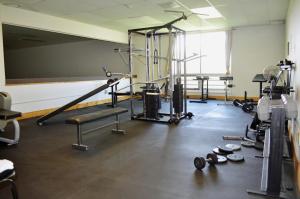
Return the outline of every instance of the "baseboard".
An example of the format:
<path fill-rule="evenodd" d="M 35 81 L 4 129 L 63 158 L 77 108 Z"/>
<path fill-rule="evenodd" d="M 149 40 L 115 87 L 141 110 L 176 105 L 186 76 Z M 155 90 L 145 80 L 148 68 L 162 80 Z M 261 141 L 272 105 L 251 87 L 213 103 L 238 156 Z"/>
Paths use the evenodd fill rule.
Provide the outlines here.
<path fill-rule="evenodd" d="M 67 111 L 74 110 L 89 107 L 99 105 L 112 102 L 111 101 L 111 98 L 107 98 L 109 99 L 105 99 L 96 101 L 86 102 L 75 105 L 65 111 Z M 56 108 L 46 109 L 30 112 L 24 113 L 23 112 L 21 117 L 17 118 L 19 120 L 27 119 L 41 116 L 45 115 L 57 109 L 58 107 Z M 239 100 L 243 100 L 245 98 L 242 96 L 228 96 L 228 100 L 239 99 Z M 188 99 L 198 99 L 202 96 L 200 95 L 187 95 Z M 223 96 L 210 96 L 208 97 L 214 99 L 219 100 L 223 100 L 226 98 Z M 118 100 L 121 101 L 126 100 L 130 98 L 129 96 L 118 96 Z M 258 99 L 258 97 L 249 97 L 249 99 L 253 99 L 255 101 L 259 100 Z"/>
<path fill-rule="evenodd" d="M 67 111 L 74 110 L 78 109 L 85 108 L 98 105 L 109 103 L 111 103 L 111 98 L 107 98 L 109 99 L 97 100 L 99 101 L 84 102 L 73 106 L 66 110 Z M 53 108 L 40 110 L 31 112 L 24 113 L 23 112 L 21 117 L 17 118 L 18 120 L 22 120 L 37 117 L 42 116 L 47 114 L 57 109 L 58 107 L 57 108 Z M 118 101 L 121 101 L 126 100 L 130 98 L 129 96 L 118 96 Z"/>
<path fill-rule="evenodd" d="M 225 96 L 219 96 L 209 95 L 208 97 L 212 99 L 220 100 L 224 100 L 225 98 Z M 228 96 L 228 100 L 232 100 L 236 99 L 240 100 L 244 100 L 244 96 Z M 201 95 L 193 95 L 189 94 L 186 96 L 190 99 L 200 99 L 201 97 Z M 257 97 L 248 97 L 248 99 L 252 99 L 253 101 L 257 101 L 260 99 Z"/>

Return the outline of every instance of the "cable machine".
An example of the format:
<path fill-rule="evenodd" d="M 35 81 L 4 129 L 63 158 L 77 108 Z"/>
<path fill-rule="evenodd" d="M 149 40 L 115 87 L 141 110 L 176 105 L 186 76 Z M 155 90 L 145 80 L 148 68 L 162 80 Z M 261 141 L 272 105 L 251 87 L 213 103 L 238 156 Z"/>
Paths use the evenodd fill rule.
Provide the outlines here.
<path fill-rule="evenodd" d="M 187 112 L 187 94 L 186 85 L 187 81 L 186 76 L 186 61 L 192 57 L 186 58 L 186 33 L 185 31 L 174 26 L 173 24 L 181 20 L 185 20 L 188 18 L 183 14 L 182 16 L 164 25 L 137 29 L 128 30 L 129 48 L 129 65 L 131 74 L 136 67 L 144 67 L 137 70 L 145 70 L 145 77 L 142 82 L 133 82 L 132 78 L 130 78 L 131 104 L 131 118 L 134 120 L 143 120 L 148 121 L 178 124 L 180 120 L 187 117 L 190 118 L 194 115 L 190 112 Z M 141 89 L 143 108 L 142 112 L 138 113 L 135 112 L 135 103 L 133 99 L 134 93 L 134 89 L 133 85 L 143 85 L 138 89 Z M 163 113 L 160 112 L 161 104 L 160 90 L 164 88 L 169 105 L 169 111 Z M 143 43 L 144 51 L 135 51 L 134 45 L 134 41 L 136 38 L 140 38 L 140 43 Z M 163 55 L 163 48 L 167 46 L 166 55 Z M 163 72 L 162 64 L 165 63 L 166 71 Z M 140 57 L 144 58 L 144 60 L 140 61 Z"/>

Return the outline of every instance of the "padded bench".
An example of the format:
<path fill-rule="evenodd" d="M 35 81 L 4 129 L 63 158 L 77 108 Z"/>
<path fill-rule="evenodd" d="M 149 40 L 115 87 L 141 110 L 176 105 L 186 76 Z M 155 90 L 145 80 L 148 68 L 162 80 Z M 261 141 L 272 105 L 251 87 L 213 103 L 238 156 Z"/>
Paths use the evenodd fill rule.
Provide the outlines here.
<path fill-rule="evenodd" d="M 112 130 L 112 132 L 125 134 L 125 131 L 118 128 L 120 127 L 119 114 L 120 114 L 128 112 L 128 109 L 127 109 L 119 107 L 115 108 L 107 109 L 90 113 L 76 116 L 74 116 L 66 120 L 66 123 L 69 124 L 77 125 L 77 143 L 72 145 L 74 149 L 82 150 L 84 151 L 88 150 L 88 146 L 83 144 L 82 141 L 82 136 L 91 132 L 105 127 L 110 126 L 115 124 L 116 128 Z M 84 124 L 103 119 L 107 118 L 112 116 L 115 116 L 115 121 L 96 128 L 83 131 L 81 130 L 81 126 Z"/>

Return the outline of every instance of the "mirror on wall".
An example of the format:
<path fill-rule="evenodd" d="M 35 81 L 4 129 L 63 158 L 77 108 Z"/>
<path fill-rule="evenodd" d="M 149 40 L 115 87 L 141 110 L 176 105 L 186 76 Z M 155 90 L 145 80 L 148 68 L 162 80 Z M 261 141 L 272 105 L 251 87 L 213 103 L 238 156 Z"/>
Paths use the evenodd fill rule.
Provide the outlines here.
<path fill-rule="evenodd" d="M 125 65 L 118 53 L 113 52 L 115 48 L 126 48 L 127 45 L 113 42 L 98 40 L 70 35 L 35 29 L 3 24 L 3 35 L 4 51 L 5 69 L 6 83 L 25 83 L 42 82 L 65 81 L 97 80 L 104 79 L 104 73 L 102 69 L 103 66 L 109 66 L 110 70 L 116 72 L 128 72 L 128 66 Z"/>

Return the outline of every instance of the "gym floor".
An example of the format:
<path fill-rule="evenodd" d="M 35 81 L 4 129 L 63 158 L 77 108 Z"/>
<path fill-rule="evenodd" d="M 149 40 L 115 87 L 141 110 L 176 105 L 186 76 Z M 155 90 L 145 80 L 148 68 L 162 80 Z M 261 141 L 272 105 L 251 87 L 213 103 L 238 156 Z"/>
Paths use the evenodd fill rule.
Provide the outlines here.
<path fill-rule="evenodd" d="M 254 157 L 263 153 L 252 148 L 243 147 L 241 151 L 236 152 L 244 155 L 245 161 L 241 163 L 228 162 L 214 167 L 206 166 L 201 172 L 194 169 L 193 160 L 195 156 L 206 156 L 214 147 L 228 143 L 239 143 L 239 141 L 226 141 L 222 140 L 222 135 L 234 135 L 243 136 L 246 124 L 251 123 L 251 115 L 244 113 L 241 109 L 231 106 L 217 106 L 218 101 L 209 101 L 208 104 L 188 103 L 188 109 L 196 115 L 192 120 L 182 120 L 180 124 L 169 126 L 165 124 L 129 120 L 129 114 L 123 114 L 121 127 L 127 131 L 127 135 L 120 135 L 112 134 L 109 127 L 85 136 L 84 141 L 89 147 L 89 151 L 83 152 L 71 149 L 71 144 L 76 141 L 76 126 L 64 124 L 64 119 L 72 115 L 81 114 L 105 108 L 105 105 L 67 112 L 51 120 L 50 124 L 41 127 L 36 125 L 36 119 L 25 120 L 20 122 L 21 130 L 21 141 L 17 147 L 1 147 L 0 159 L 6 158 L 14 162 L 17 172 L 17 185 L 19 193 L 21 199 L 99 199 L 197 199 L 201 198 L 210 199 L 227 199 L 264 198 L 247 194 L 246 189 L 259 189 L 262 164 L 262 159 Z M 284 175 L 283 186 L 291 188 L 294 186 L 292 176 L 294 176 L 291 162 L 286 161 L 284 165 Z M 3 187 L 0 191 L 0 198 L 6 199 L 11 198 L 9 187 Z M 288 198 L 296 198 L 294 191 L 287 191 Z M 122 102 L 119 106 L 128 107 L 128 102 Z M 100 122 L 85 126 L 98 126 Z"/>

